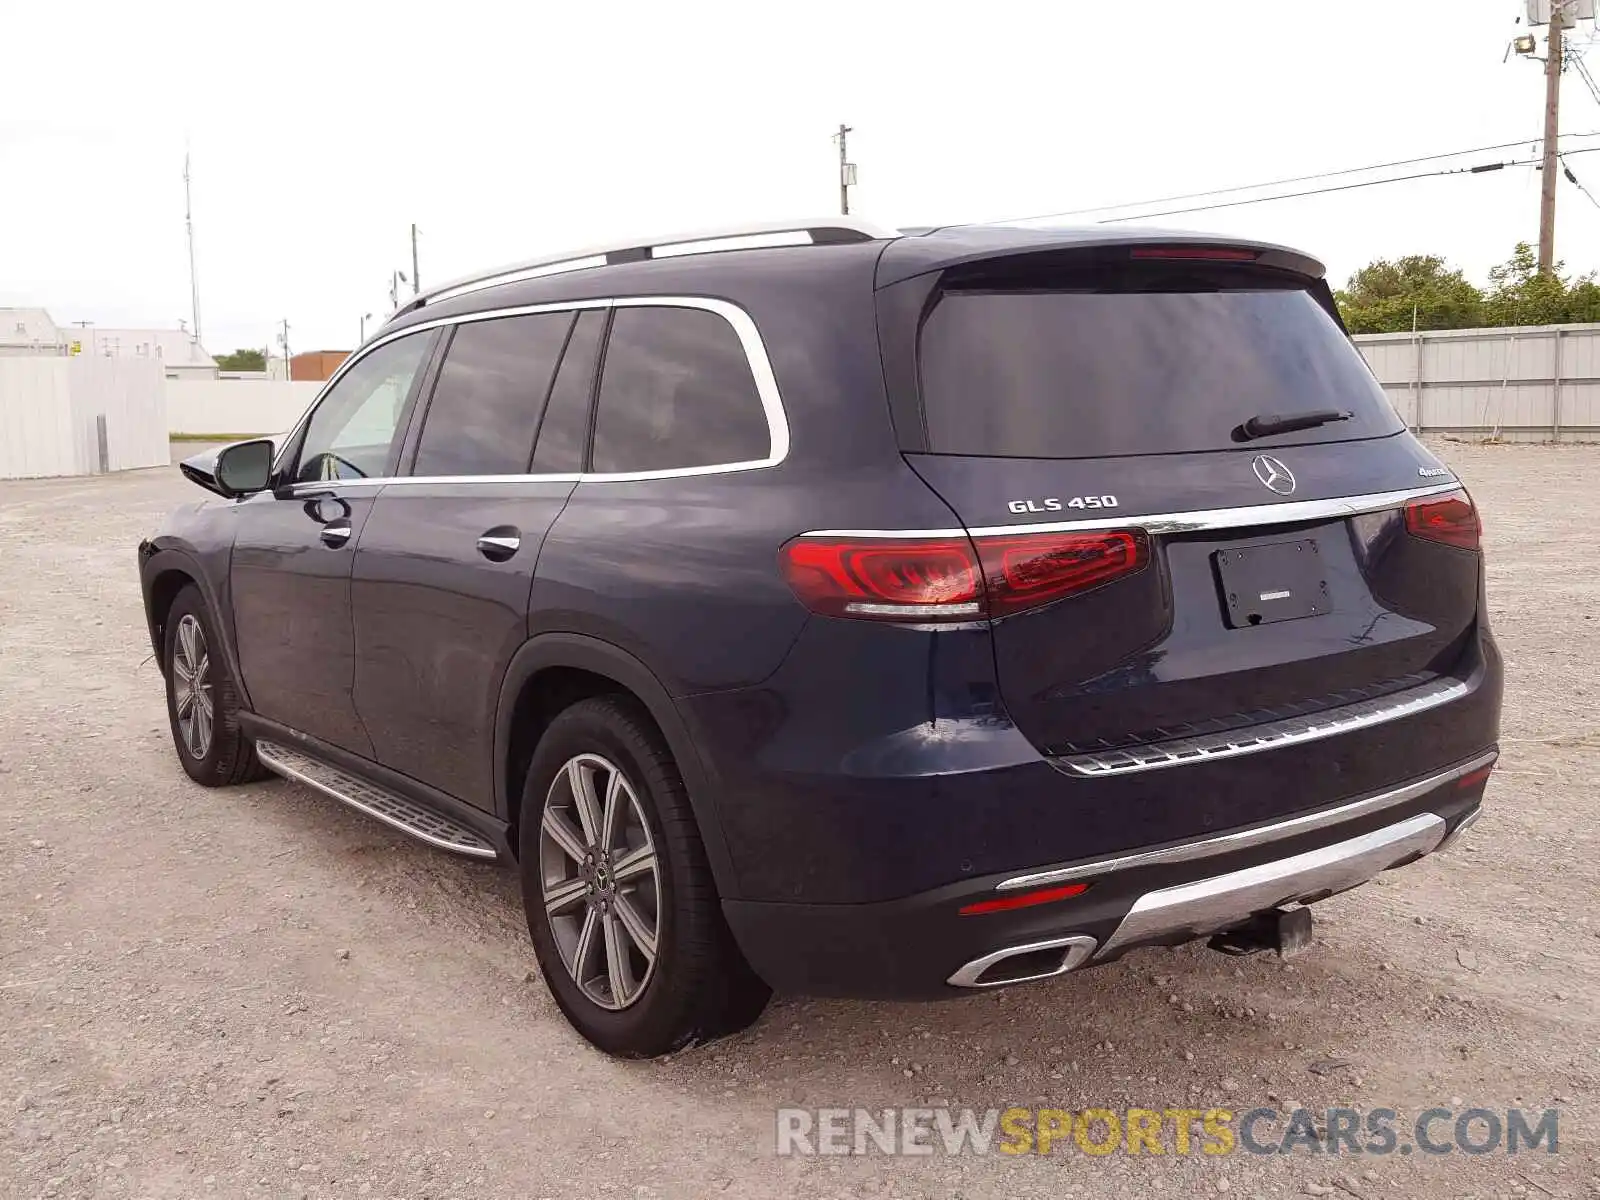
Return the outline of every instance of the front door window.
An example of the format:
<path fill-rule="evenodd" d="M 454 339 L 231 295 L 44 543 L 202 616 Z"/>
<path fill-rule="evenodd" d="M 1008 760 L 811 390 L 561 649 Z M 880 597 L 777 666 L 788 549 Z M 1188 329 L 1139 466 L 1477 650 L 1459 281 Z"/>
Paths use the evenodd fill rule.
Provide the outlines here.
<path fill-rule="evenodd" d="M 420 331 L 376 348 L 349 369 L 321 399 L 308 424 L 299 454 L 295 482 L 368 478 L 385 474 L 409 393 L 427 355 L 432 334 Z"/>

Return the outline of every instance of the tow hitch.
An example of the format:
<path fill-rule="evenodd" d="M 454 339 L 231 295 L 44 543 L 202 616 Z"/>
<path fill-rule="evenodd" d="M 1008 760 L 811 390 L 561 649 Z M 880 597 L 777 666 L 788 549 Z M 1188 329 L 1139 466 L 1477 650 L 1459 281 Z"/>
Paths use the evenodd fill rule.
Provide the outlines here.
<path fill-rule="evenodd" d="M 1264 951 L 1275 951 L 1284 959 L 1297 955 L 1310 946 L 1313 935 L 1313 922 L 1310 907 L 1275 909 L 1257 914 L 1244 924 L 1211 936 L 1207 944 L 1210 948 L 1232 956 L 1242 956 Z"/>

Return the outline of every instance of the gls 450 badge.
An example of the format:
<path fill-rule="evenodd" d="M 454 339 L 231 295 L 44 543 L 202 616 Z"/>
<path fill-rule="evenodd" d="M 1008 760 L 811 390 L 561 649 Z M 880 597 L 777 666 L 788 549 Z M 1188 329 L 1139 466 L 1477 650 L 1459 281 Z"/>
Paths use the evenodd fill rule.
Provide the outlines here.
<path fill-rule="evenodd" d="M 1031 513 L 1056 512 L 1066 509 L 1090 509 L 1113 508 L 1118 507 L 1118 498 L 1113 495 L 1091 495 L 1089 496 L 1077 496 L 1064 500 L 1060 498 L 1046 498 L 1039 500 L 1015 500 L 1008 502 L 1008 508 L 1012 513 L 1020 515 Z"/>

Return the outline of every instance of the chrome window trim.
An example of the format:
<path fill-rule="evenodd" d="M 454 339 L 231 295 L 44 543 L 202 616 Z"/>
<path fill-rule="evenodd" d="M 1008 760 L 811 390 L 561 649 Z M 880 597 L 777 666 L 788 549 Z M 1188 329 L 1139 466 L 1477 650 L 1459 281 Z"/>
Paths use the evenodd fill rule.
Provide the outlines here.
<path fill-rule="evenodd" d="M 1166 847 L 1016 876 L 997 884 L 996 891 L 1003 892 L 1038 887 L 1142 867 L 1186 862 L 1245 849 L 1319 830 L 1409 802 L 1497 760 L 1498 750 L 1486 752 L 1471 761 L 1405 785 L 1362 799 L 1289 819 Z"/>
<path fill-rule="evenodd" d="M 914 538 L 984 536 L 1011 536 L 1025 534 L 1140 528 L 1153 535 L 1230 529 L 1260 525 L 1283 524 L 1356 515 L 1400 506 L 1413 499 L 1461 489 L 1460 482 L 1449 480 L 1416 488 L 1325 499 L 1144 515 L 1104 516 L 1075 520 L 1014 525 L 937 529 L 837 529 L 806 531 L 801 537 L 836 538 Z"/>
<path fill-rule="evenodd" d="M 390 476 L 343 480 L 302 481 L 288 486 L 292 494 L 303 488 L 322 490 L 337 487 L 432 483 L 581 482 L 629 482 L 742 472 L 780 465 L 787 457 L 790 447 L 790 429 L 771 363 L 756 323 L 742 307 L 720 298 L 679 295 L 649 295 L 576 300 L 490 309 L 432 318 L 380 336 L 359 349 L 333 374 L 285 437 L 274 472 L 286 465 L 283 458 L 317 408 L 345 374 L 370 353 L 401 337 L 473 322 L 546 313 L 641 307 L 687 308 L 710 312 L 722 317 L 732 327 L 744 350 L 769 429 L 769 454 L 762 459 L 638 472 L 594 472 L 512 475 L 466 475 L 442 477 Z"/>

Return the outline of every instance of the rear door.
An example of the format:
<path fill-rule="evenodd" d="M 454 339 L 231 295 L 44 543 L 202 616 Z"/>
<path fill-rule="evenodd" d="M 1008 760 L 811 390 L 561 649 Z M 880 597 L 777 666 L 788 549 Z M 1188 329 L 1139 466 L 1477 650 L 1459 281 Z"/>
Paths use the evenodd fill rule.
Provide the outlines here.
<path fill-rule="evenodd" d="M 453 331 L 404 476 L 384 489 L 367 522 L 354 565 L 356 703 L 380 763 L 485 810 L 493 808 L 492 744 L 499 687 L 511 657 L 526 639 L 529 591 L 544 537 L 575 487 L 582 461 L 596 360 L 606 313 L 593 309 L 539 313 L 465 322 Z"/>
<path fill-rule="evenodd" d="M 1477 613 L 1479 565 L 1474 514 L 1458 499 L 1442 515 L 1458 525 L 1456 542 L 1409 535 L 1405 508 L 1422 492 L 1451 490 L 1450 474 L 1409 435 L 1331 313 L 1322 282 L 1253 264 L 1252 253 L 1143 248 L 1118 259 L 1014 261 L 946 275 L 920 320 L 916 365 L 925 443 L 907 458 L 983 544 L 1003 548 L 990 561 L 1024 600 L 992 625 L 999 683 L 1008 712 L 1036 747 L 1069 759 L 1255 725 L 1419 687 L 1462 669 Z M 1251 793 L 1256 805 L 1309 805 L 1320 799 L 1310 787 Z M 1265 811 L 1203 818 L 1206 824 L 1240 823 Z"/>

